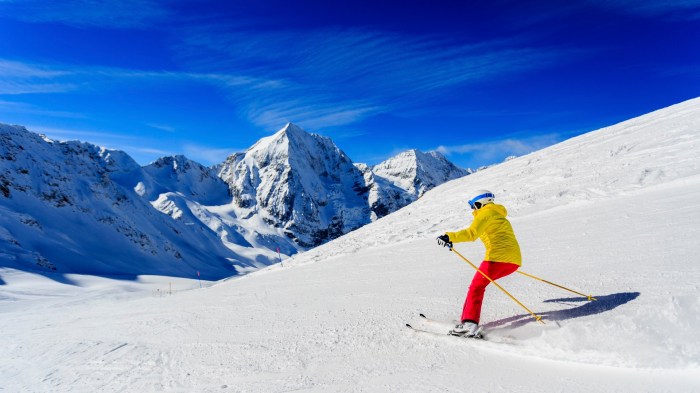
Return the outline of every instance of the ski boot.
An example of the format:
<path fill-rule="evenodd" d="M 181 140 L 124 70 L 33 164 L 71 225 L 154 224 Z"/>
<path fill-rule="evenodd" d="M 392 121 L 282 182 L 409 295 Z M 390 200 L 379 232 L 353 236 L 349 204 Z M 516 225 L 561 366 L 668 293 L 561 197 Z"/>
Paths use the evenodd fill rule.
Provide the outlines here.
<path fill-rule="evenodd" d="M 470 321 L 466 321 L 457 325 L 448 333 L 455 336 L 471 338 L 482 338 L 481 328 L 477 325 L 479 324 Z"/>

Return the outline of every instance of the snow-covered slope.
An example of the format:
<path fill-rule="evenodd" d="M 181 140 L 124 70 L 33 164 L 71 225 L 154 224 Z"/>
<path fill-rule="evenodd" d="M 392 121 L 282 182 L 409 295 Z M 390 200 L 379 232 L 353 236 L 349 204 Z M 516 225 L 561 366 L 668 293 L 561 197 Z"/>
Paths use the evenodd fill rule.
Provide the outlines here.
<path fill-rule="evenodd" d="M 696 392 L 700 384 L 700 344 L 696 334 L 700 321 L 700 266 L 695 262 L 700 254 L 700 131 L 700 99 L 695 99 L 580 137 L 434 188 L 412 205 L 331 242 L 269 268 L 201 290 L 185 291 L 163 297 L 151 290 L 154 277 L 143 292 L 87 277 L 70 277 L 86 289 L 41 280 L 13 269 L 0 270 L 0 330 L 8 340 L 0 349 L 0 387 L 7 391 L 104 391 L 377 392 Z M 446 321 L 458 317 L 473 270 L 449 251 L 436 245 L 435 235 L 469 225 L 467 193 L 479 188 L 490 188 L 507 208 L 524 253 L 523 271 L 597 297 L 595 303 L 516 273 L 499 283 L 546 320 L 542 326 L 493 286 L 487 290 L 482 321 L 493 342 L 418 335 L 403 327 L 406 322 L 419 324 L 418 311 Z M 484 253 L 480 243 L 457 244 L 457 250 L 476 263 Z"/>
<path fill-rule="evenodd" d="M 236 255 L 224 247 L 213 232 L 192 228 L 181 221 L 174 220 L 152 208 L 148 200 L 137 195 L 158 182 L 150 177 L 125 153 L 101 148 L 87 143 L 50 141 L 21 127 L 0 125 L 0 213 L 0 266 L 43 272 L 74 273 L 123 276 L 127 278 L 142 274 L 156 274 L 193 277 L 200 271 L 210 278 L 220 278 L 236 274 L 229 260 Z M 140 179 L 136 192 L 130 188 L 137 184 L 136 179 Z"/>

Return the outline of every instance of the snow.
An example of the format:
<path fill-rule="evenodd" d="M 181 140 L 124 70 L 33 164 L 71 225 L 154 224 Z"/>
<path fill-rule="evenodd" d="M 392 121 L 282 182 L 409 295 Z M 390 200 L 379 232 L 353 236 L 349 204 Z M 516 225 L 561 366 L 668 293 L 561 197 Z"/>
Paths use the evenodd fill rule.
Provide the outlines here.
<path fill-rule="evenodd" d="M 62 281 L 6 268 L 0 270 L 0 330 L 7 339 L 0 348 L 0 391 L 17 392 L 169 391 L 184 392 L 421 392 L 444 391 L 519 392 L 691 392 L 700 390 L 700 341 L 696 338 L 700 319 L 700 266 L 696 263 L 700 247 L 700 98 L 590 133 L 439 186 L 409 206 L 324 245 L 248 275 L 217 282 L 202 282 L 151 275 L 135 281 L 70 274 Z M 404 328 L 406 322 L 420 325 L 419 311 L 448 322 L 458 317 L 473 271 L 467 264 L 435 242 L 435 235 L 467 226 L 471 218 L 466 202 L 470 190 L 489 188 L 507 208 L 524 255 L 523 271 L 596 297 L 594 302 L 515 273 L 498 282 L 547 322 L 538 325 L 525 311 L 491 285 L 487 290 L 482 317 L 483 326 L 494 342 L 421 335 Z M 484 255 L 481 243 L 460 243 L 455 249 L 475 263 Z"/>
<path fill-rule="evenodd" d="M 444 182 L 468 175 L 472 171 L 458 168 L 444 157 L 441 153 L 434 151 L 426 153 L 413 149 L 399 154 L 379 164 L 375 165 L 372 169 L 376 176 L 381 177 L 407 192 L 414 200 L 420 197 L 427 191 Z"/>

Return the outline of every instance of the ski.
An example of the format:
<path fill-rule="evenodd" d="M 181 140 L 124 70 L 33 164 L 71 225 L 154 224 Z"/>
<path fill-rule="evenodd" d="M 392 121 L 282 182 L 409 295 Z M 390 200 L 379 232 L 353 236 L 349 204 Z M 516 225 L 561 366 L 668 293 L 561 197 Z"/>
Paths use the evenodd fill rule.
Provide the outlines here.
<path fill-rule="evenodd" d="M 451 322 L 436 320 L 429 317 L 423 313 L 419 313 L 420 321 L 431 326 L 436 326 L 434 327 L 444 329 L 445 333 L 427 329 L 415 328 L 409 324 L 406 325 L 415 331 L 424 332 L 430 334 L 442 336 L 448 335 L 453 336 L 449 331 L 453 326 L 459 323 L 458 321 L 451 321 Z M 515 337 L 508 335 L 506 336 L 498 334 L 487 334 L 480 328 L 477 336 L 473 337 L 455 336 L 456 337 L 478 339 L 495 343 L 513 344 L 517 340 Z"/>
<path fill-rule="evenodd" d="M 452 327 L 459 323 L 456 321 L 448 322 L 436 320 L 428 317 L 423 313 L 419 313 L 419 315 L 424 322 L 433 325 L 444 327 Z M 463 338 L 483 339 L 485 338 L 483 332 L 480 327 L 475 336 L 469 337 L 465 337 Z M 457 334 L 453 334 L 451 329 L 445 334 L 458 337 L 464 337 Z M 411 326 L 408 326 L 415 330 L 417 330 Z"/>
<path fill-rule="evenodd" d="M 443 333 L 427 330 L 414 327 L 407 323 L 404 325 L 410 329 L 415 332 L 420 333 L 433 335 L 440 336 L 451 336 L 451 334 L 447 333 Z"/>
<path fill-rule="evenodd" d="M 410 329 L 415 332 L 423 334 L 428 334 L 432 335 L 446 337 L 444 336 L 462 338 L 466 339 L 470 339 L 483 340 L 484 336 L 480 332 L 474 336 L 466 336 L 454 334 L 450 331 L 446 333 L 433 331 L 414 327 L 411 324 L 407 323 L 404 325 Z"/>
<path fill-rule="evenodd" d="M 424 314 L 423 313 L 419 313 L 419 315 L 422 319 L 425 322 L 431 324 L 449 326 L 453 326 L 457 324 L 459 323 L 456 321 L 449 322 L 436 320 L 428 317 Z"/>

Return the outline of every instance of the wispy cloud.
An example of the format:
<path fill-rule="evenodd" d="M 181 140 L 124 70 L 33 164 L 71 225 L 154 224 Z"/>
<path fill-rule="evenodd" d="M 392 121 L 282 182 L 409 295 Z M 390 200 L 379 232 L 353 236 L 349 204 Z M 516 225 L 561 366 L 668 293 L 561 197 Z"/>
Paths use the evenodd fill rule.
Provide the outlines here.
<path fill-rule="evenodd" d="M 305 127 L 313 129 L 349 124 L 357 121 L 375 113 L 380 112 L 381 108 L 371 106 L 367 103 L 359 102 L 349 102 L 335 104 L 330 100 L 326 101 L 315 98 L 305 98 L 284 97 L 279 94 L 275 94 L 278 101 L 264 103 L 260 100 L 253 99 L 247 102 L 247 117 L 255 124 L 269 129 L 290 122 L 301 124 Z"/>
<path fill-rule="evenodd" d="M 178 50 L 181 61 L 201 73 L 238 73 L 262 80 L 278 82 L 273 87 L 264 91 L 264 100 L 261 95 L 253 96 L 246 88 L 230 89 L 229 94 L 244 107 L 244 113 L 256 124 L 268 127 L 279 119 L 290 119 L 305 125 L 338 125 L 347 124 L 380 112 L 413 106 L 472 83 L 543 67 L 560 61 L 571 53 L 557 48 L 521 47 L 520 42 L 505 40 L 467 45 L 454 42 L 450 38 L 431 36 L 410 36 L 357 29 L 331 29 L 304 31 L 232 31 L 217 27 L 199 28 L 191 31 Z"/>
<path fill-rule="evenodd" d="M 187 157 L 195 161 L 201 162 L 207 165 L 217 164 L 223 162 L 227 157 L 236 152 L 244 151 L 247 149 L 225 148 L 214 148 L 192 144 L 188 144 L 183 147 L 184 153 Z"/>
<path fill-rule="evenodd" d="M 146 124 L 146 125 L 152 128 L 171 133 L 175 132 L 175 128 L 171 126 L 160 124 L 150 123 Z"/>
<path fill-rule="evenodd" d="M 436 150 L 445 155 L 467 155 L 475 162 L 491 163 L 499 161 L 509 156 L 521 156 L 561 142 L 564 138 L 562 135 L 554 133 L 546 134 L 519 138 L 517 137 L 510 137 L 492 141 L 469 144 L 446 146 L 439 146 Z"/>
<path fill-rule="evenodd" d="M 86 141 L 106 147 L 112 147 L 113 144 L 122 144 L 126 142 L 132 141 L 132 143 L 142 139 L 136 136 L 97 130 L 85 130 L 49 127 L 38 125 L 29 125 L 25 127 L 31 131 L 47 135 L 52 139 L 62 141 L 75 140 Z"/>
<path fill-rule="evenodd" d="M 140 146 L 127 146 L 122 150 L 127 150 L 131 152 L 143 153 L 149 155 L 154 155 L 158 157 L 169 156 L 175 155 L 172 151 L 163 150 L 163 149 L 152 148 Z"/>
<path fill-rule="evenodd" d="M 16 19 L 28 22 L 56 22 L 74 26 L 84 26 L 106 28 L 138 28 L 147 27 L 154 22 L 163 20 L 171 14 L 162 1 L 144 0 L 64 0 L 54 1 L 32 0 L 11 0 L 0 2 L 0 16 Z"/>
<path fill-rule="evenodd" d="M 134 159 L 142 165 L 151 162 L 160 157 L 175 155 L 174 150 L 169 150 L 162 147 L 163 141 L 142 137 L 137 135 L 118 133 L 96 129 L 85 130 L 81 129 L 59 128 L 43 126 L 44 125 L 29 125 L 25 127 L 31 131 L 45 135 L 52 140 L 61 141 L 67 141 L 76 140 L 90 143 L 99 146 L 110 149 L 125 151 Z"/>
<path fill-rule="evenodd" d="M 9 78 L 15 77 L 28 78 L 52 78 L 59 77 L 71 74 L 71 72 L 63 70 L 58 70 L 42 65 L 9 60 L 5 59 L 0 59 L 0 75 Z"/>
<path fill-rule="evenodd" d="M 0 59 L 0 95 L 14 95 L 38 93 L 55 93 L 73 91 L 78 89 L 79 85 L 66 79 L 73 74 L 69 71 L 53 69 L 47 66 L 27 63 L 4 59 Z"/>
<path fill-rule="evenodd" d="M 31 104 L 22 102 L 12 101 L 0 100 L 0 112 L 15 113 L 20 113 L 53 117 L 65 118 L 82 119 L 88 118 L 85 114 L 66 111 L 54 110 L 47 109 Z"/>
<path fill-rule="evenodd" d="M 106 86 L 121 87 L 125 82 L 132 81 L 141 84 L 145 82 L 152 82 L 156 83 L 188 81 L 211 84 L 226 90 L 246 89 L 246 91 L 258 92 L 279 89 L 283 82 L 275 80 L 270 80 L 233 73 L 219 74 L 211 73 L 176 72 L 167 70 L 159 71 L 149 71 L 109 67 L 62 64 L 45 64 L 0 58 L 0 95 L 15 95 L 35 93 L 63 93 L 81 90 L 97 89 Z"/>
<path fill-rule="evenodd" d="M 6 81 L 0 80 L 0 95 L 12 95 L 33 94 L 56 93 L 62 93 L 79 90 L 79 85 L 68 83 L 44 83 L 26 80 L 22 81 Z"/>
<path fill-rule="evenodd" d="M 376 114 L 420 108 L 423 104 L 475 83 L 549 66 L 573 55 L 571 49 L 523 47 L 523 38 L 463 44 L 446 37 L 430 36 L 411 36 L 360 29 L 330 29 L 303 31 L 279 31 L 255 32 L 202 27 L 187 31 L 183 44 L 176 48 L 186 71 L 151 71 L 105 67 L 26 63 L 16 60 L 0 59 L 0 94 L 63 93 L 79 90 L 103 91 L 107 88 L 119 89 L 127 82 L 167 83 L 185 81 L 210 84 L 219 88 L 230 99 L 240 115 L 256 125 L 268 129 L 279 127 L 289 121 L 314 129 L 350 125 Z"/>

